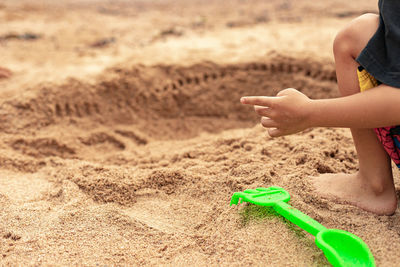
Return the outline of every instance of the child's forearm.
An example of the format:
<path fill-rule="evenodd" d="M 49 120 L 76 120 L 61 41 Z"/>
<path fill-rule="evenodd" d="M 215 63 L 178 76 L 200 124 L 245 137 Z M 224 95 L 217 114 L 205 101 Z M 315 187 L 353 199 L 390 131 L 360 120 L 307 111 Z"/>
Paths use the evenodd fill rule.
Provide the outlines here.
<path fill-rule="evenodd" d="M 312 100 L 309 111 L 311 124 L 315 127 L 337 127 L 360 128 L 373 128 L 387 126 L 400 125 L 400 89 L 398 89 L 384 85 L 381 85 L 376 88 L 357 94 L 340 98 L 320 100 Z"/>

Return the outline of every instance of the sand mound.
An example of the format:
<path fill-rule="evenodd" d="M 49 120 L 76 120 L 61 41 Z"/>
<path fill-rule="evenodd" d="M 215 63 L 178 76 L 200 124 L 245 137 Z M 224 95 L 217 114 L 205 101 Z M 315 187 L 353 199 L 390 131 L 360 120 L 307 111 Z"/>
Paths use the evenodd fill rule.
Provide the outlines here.
<path fill-rule="evenodd" d="M 335 204 L 319 198 L 312 192 L 306 178 L 321 173 L 355 171 L 356 157 L 349 132 L 341 129 L 313 129 L 294 136 L 271 139 L 260 126 L 254 126 L 258 120 L 249 107 L 240 106 L 239 98 L 244 95 L 274 95 L 283 88 L 295 87 L 313 98 L 337 96 L 333 63 L 283 57 L 274 55 L 262 61 L 231 65 L 221 65 L 205 62 L 190 66 L 118 66 L 106 71 L 92 84 L 70 79 L 61 85 L 47 84 L 28 90 L 26 94 L 2 102 L 0 108 L 0 126 L 2 142 L 0 146 L 0 172 L 5 179 L 0 179 L 0 258 L 6 264 L 117 264 L 149 264 L 211 265 L 254 264 L 298 266 L 328 265 L 325 257 L 315 246 L 311 237 L 274 214 L 254 206 L 228 207 L 232 192 L 254 187 L 282 186 L 291 193 L 293 206 L 307 213 L 328 227 L 348 230 L 363 238 L 370 246 L 378 264 L 393 266 L 397 263 L 390 252 L 400 249 L 398 214 L 388 217 L 375 216 L 351 206 Z"/>

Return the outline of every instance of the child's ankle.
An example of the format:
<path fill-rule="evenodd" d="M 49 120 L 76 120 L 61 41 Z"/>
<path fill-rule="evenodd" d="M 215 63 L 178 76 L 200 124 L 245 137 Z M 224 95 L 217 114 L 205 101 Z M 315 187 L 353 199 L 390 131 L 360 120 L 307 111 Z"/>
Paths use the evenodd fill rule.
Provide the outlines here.
<path fill-rule="evenodd" d="M 357 175 L 358 178 L 363 180 L 364 184 L 368 185 L 370 190 L 378 196 L 386 193 L 389 191 L 393 191 L 394 193 L 394 186 L 392 183 L 388 183 L 388 180 L 392 180 L 387 177 L 388 176 L 392 176 L 392 172 L 383 172 L 379 174 L 375 174 L 367 173 L 369 174 L 362 173 L 359 171 Z"/>

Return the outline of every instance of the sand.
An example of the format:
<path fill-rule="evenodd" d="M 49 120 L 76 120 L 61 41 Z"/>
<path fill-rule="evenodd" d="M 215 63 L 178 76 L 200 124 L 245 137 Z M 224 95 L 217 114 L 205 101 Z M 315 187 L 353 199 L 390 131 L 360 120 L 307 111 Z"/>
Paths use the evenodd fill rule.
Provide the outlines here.
<path fill-rule="evenodd" d="M 282 186 L 292 195 L 291 204 L 328 227 L 349 231 L 361 237 L 370 247 L 378 266 L 399 266 L 400 220 L 398 210 L 393 216 L 378 216 L 348 205 L 323 199 L 315 193 L 307 178 L 320 174 L 340 172 L 350 173 L 357 170 L 357 158 L 349 130 L 329 128 L 310 129 L 295 135 L 277 138 L 269 138 L 251 108 L 240 105 L 239 100 L 242 95 L 273 95 L 283 88 L 294 87 L 313 98 L 328 98 L 338 96 L 330 45 L 336 32 L 352 18 L 367 11 L 376 11 L 376 0 L 353 3 L 338 0 L 313 5 L 308 1 L 118 1 L 112 4 L 106 1 L 42 1 L 34 4 L 23 1 L 6 1 L 0 5 L 0 21 L 7 26 L 0 29 L 0 67 L 3 74 L 0 79 L 0 265 L 196 265 L 330 266 L 323 254 L 315 245 L 313 237 L 270 211 L 253 205 L 229 206 L 230 197 L 235 192 L 249 188 Z M 399 171 L 394 168 L 396 190 L 400 196 Z"/>

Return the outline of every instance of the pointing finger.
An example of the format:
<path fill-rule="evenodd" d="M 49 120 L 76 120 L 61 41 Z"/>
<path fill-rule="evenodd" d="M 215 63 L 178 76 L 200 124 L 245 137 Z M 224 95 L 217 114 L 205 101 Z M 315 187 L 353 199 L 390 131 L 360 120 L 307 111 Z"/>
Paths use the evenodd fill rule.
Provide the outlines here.
<path fill-rule="evenodd" d="M 271 106 L 276 99 L 277 97 L 256 96 L 247 96 L 241 98 L 240 101 L 243 104 L 251 105 L 266 106 Z"/>

